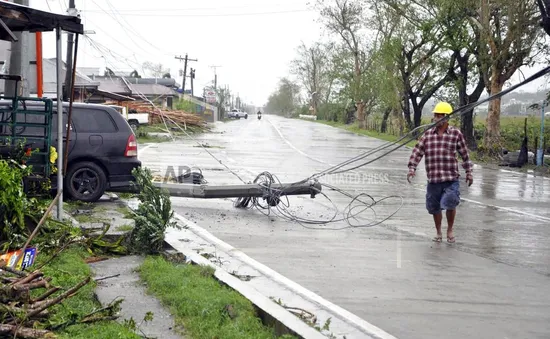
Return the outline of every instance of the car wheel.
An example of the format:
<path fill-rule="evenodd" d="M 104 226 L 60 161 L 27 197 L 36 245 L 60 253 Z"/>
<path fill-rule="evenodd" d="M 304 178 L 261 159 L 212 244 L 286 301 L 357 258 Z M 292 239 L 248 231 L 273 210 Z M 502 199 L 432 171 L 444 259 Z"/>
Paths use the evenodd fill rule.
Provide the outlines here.
<path fill-rule="evenodd" d="M 103 168 L 92 162 L 82 162 L 71 166 L 66 176 L 65 183 L 65 190 L 71 198 L 85 202 L 94 202 L 100 199 L 104 193 L 107 185 L 107 178 Z"/>
<path fill-rule="evenodd" d="M 129 125 L 135 133 L 135 130 L 136 132 L 139 127 L 139 124 L 136 122 L 135 121 L 131 121 L 130 123 L 129 121 Z"/>
<path fill-rule="evenodd" d="M 248 117 L 248 115 L 245 115 L 245 119 L 249 118 Z"/>

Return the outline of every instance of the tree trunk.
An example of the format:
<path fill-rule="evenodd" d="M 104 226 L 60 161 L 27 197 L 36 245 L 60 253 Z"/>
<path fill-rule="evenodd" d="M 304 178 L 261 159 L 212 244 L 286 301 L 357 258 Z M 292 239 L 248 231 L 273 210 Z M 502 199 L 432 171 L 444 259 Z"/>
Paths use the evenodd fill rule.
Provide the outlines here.
<path fill-rule="evenodd" d="M 408 97 L 405 97 L 403 100 L 403 113 L 405 120 L 406 123 L 411 130 L 413 129 L 413 124 L 411 118 L 411 112 L 410 103 Z"/>
<path fill-rule="evenodd" d="M 364 100 L 361 99 L 360 87 L 361 75 L 361 68 L 360 64 L 359 53 L 355 51 L 355 82 L 354 87 L 355 96 L 354 100 L 356 101 L 357 109 L 357 117 L 359 124 L 360 129 L 366 129 L 366 123 L 364 115 L 364 109 L 365 105 Z"/>
<path fill-rule="evenodd" d="M 465 138 L 467 145 L 470 150 L 474 150 L 477 149 L 477 144 L 474 135 L 473 112 L 473 108 L 462 115 L 461 120 L 461 131 Z M 462 107 L 462 102 L 461 105 Z"/>
<path fill-rule="evenodd" d="M 366 129 L 366 121 L 364 117 L 364 113 L 365 103 L 362 101 L 361 101 L 357 103 L 357 112 L 359 123 L 359 128 L 364 129 Z"/>
<path fill-rule="evenodd" d="M 384 112 L 382 121 L 381 126 L 380 132 L 382 133 L 386 133 L 387 129 L 387 125 L 388 119 L 392 110 L 392 108 L 386 108 L 386 110 Z"/>
<path fill-rule="evenodd" d="M 500 129 L 501 98 L 497 98 L 490 101 L 488 114 L 486 124 L 486 128 L 484 140 L 484 147 L 486 151 L 489 155 L 499 155 L 501 150 Z M 500 93 L 502 90 L 503 84 L 499 83 L 498 76 L 493 75 L 491 79 L 490 95 L 494 95 Z"/>
<path fill-rule="evenodd" d="M 422 113 L 422 108 L 424 108 L 417 104 L 416 100 L 416 96 L 413 100 L 413 104 L 414 120 L 414 128 L 418 127 L 421 125 Z"/>

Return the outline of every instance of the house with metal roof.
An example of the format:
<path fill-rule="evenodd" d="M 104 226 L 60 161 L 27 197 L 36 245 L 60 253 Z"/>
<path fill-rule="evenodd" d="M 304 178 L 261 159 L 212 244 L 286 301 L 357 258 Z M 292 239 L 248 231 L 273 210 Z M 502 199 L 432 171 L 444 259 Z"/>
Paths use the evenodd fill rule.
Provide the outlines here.
<path fill-rule="evenodd" d="M 92 81 L 99 82 L 99 89 L 113 93 L 130 97 L 137 101 L 150 101 L 162 108 L 168 108 L 172 109 L 174 101 L 178 99 L 180 95 L 175 91 L 174 87 L 178 85 L 174 79 L 137 78 L 108 75 L 98 76 L 93 73 L 90 77 Z"/>

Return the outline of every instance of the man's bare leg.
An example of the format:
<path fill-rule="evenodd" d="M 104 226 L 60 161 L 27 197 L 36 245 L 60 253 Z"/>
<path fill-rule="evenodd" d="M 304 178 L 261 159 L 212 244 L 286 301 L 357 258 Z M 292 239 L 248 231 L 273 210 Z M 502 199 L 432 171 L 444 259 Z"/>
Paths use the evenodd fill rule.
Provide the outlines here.
<path fill-rule="evenodd" d="M 442 213 L 440 212 L 436 214 L 433 214 L 433 218 L 434 220 L 437 233 L 437 238 L 442 238 L 441 226 L 442 222 Z"/>
<path fill-rule="evenodd" d="M 451 240 L 454 236 L 453 231 L 454 222 L 456 214 L 456 209 L 454 210 L 447 210 L 446 212 L 446 216 L 448 224 L 447 233 L 447 238 L 451 238 Z"/>

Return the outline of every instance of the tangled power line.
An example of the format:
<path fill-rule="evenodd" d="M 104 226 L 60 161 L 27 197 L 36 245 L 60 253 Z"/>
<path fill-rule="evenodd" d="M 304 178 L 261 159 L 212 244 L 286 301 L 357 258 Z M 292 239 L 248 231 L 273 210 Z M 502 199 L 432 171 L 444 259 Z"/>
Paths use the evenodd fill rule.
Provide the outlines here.
<path fill-rule="evenodd" d="M 474 109 L 474 108 L 487 102 L 501 97 L 549 73 L 550 67 L 546 67 L 523 81 L 500 92 L 477 102 L 460 107 L 439 121 L 419 126 L 395 141 L 387 142 L 347 160 L 308 177 L 302 180 L 288 185 L 282 189 L 272 189 L 272 184 L 281 184 L 277 177 L 267 172 L 258 175 L 254 181 L 264 189 L 263 199 L 253 198 L 241 198 L 236 201 L 235 206 L 241 208 L 256 208 L 267 216 L 273 211 L 285 220 L 296 222 L 307 228 L 331 230 L 339 230 L 349 228 L 371 227 L 381 224 L 395 215 L 403 207 L 403 198 L 399 196 L 387 196 L 377 200 L 370 195 L 365 193 L 354 195 L 335 186 L 318 181 L 326 176 L 350 172 L 370 164 L 396 151 L 438 124 L 456 117 L 462 116 Z M 327 195 L 320 191 L 318 193 L 327 198 L 335 210 L 335 214 L 329 220 L 315 220 L 298 217 L 292 213 L 285 192 L 293 186 L 316 181 L 320 182 L 322 186 L 339 193 L 351 200 L 342 213 L 342 217 L 338 218 L 338 208 Z M 399 206 L 393 213 L 378 221 L 375 207 L 390 199 L 400 199 Z M 324 225 L 329 223 L 346 221 L 347 226 L 336 228 L 307 226 L 311 225 Z M 364 224 L 359 221 L 367 219 L 363 215 L 365 211 L 370 211 L 375 220 Z M 287 199 L 285 203 L 280 203 L 283 197 Z"/>
<path fill-rule="evenodd" d="M 323 177 L 351 172 L 368 165 L 394 152 L 419 137 L 427 131 L 442 122 L 465 115 L 476 107 L 490 101 L 501 97 L 549 73 L 550 67 L 546 67 L 521 82 L 502 91 L 477 102 L 460 107 L 439 121 L 419 126 L 395 141 L 386 142 L 374 148 L 299 181 L 283 186 L 277 176 L 267 171 L 261 173 L 251 182 L 247 182 L 218 158 L 170 117 L 164 115 L 160 109 L 142 93 L 139 93 L 140 97 L 151 105 L 162 120 L 166 130 L 174 141 L 173 136 L 167 122 L 172 124 L 189 138 L 194 141 L 213 158 L 244 184 L 255 183 L 264 190 L 262 198 L 251 197 L 239 198 L 234 201 L 234 207 L 244 209 L 256 209 L 265 215 L 269 217 L 272 213 L 286 221 L 295 222 L 308 229 L 337 230 L 353 228 L 373 227 L 386 221 L 399 212 L 403 205 L 403 197 L 395 195 L 384 197 L 378 200 L 366 193 L 361 193 L 355 195 L 337 187 L 320 181 Z M 310 183 L 315 195 L 321 195 L 332 205 L 333 213 L 330 218 L 324 220 L 304 218 L 296 215 L 292 210 L 290 202 L 286 193 L 296 185 L 301 185 Z M 350 200 L 349 204 L 345 207 L 340 216 L 337 205 L 332 201 L 328 195 L 315 187 L 314 183 L 317 183 L 331 191 L 337 192 Z M 375 208 L 388 200 L 398 200 L 398 207 L 390 214 L 379 220 Z M 543 25 L 550 35 L 550 20 L 544 11 L 543 19 L 548 23 L 547 27 Z M 323 225 L 344 222 L 348 225 L 331 228 Z M 367 210 L 371 213 L 372 219 L 365 217 Z M 93 47 L 102 52 L 94 42 L 90 41 Z M 277 184 L 277 188 L 272 187 Z"/>

